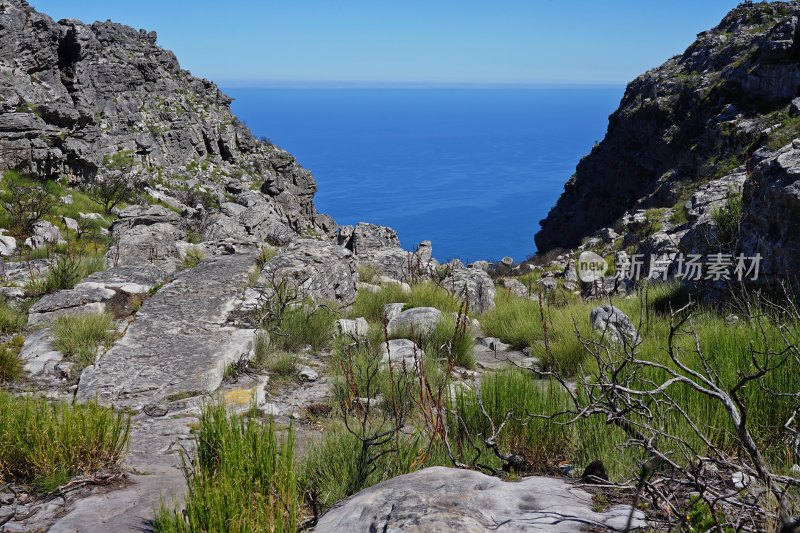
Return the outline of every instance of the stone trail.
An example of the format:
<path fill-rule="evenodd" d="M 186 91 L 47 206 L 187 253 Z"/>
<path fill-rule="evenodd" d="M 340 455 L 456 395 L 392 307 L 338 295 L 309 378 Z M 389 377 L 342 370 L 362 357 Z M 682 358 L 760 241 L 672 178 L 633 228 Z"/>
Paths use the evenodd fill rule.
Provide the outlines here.
<path fill-rule="evenodd" d="M 197 422 L 201 404 L 210 399 L 221 386 L 226 366 L 252 350 L 254 331 L 230 327 L 225 321 L 246 287 L 249 270 L 255 266 L 255 256 L 250 253 L 212 257 L 193 269 L 179 273 L 173 282 L 163 287 L 143 305 L 124 335 L 95 365 L 84 370 L 76 393 L 80 402 L 98 398 L 101 403 L 133 410 L 130 452 L 123 467 L 129 472 L 129 484 L 120 489 L 100 492 L 76 502 L 70 512 L 55 522 L 50 531 L 65 533 L 149 531 L 154 511 L 163 504 L 173 505 L 186 490 L 179 451 L 192 449 L 191 425 Z"/>

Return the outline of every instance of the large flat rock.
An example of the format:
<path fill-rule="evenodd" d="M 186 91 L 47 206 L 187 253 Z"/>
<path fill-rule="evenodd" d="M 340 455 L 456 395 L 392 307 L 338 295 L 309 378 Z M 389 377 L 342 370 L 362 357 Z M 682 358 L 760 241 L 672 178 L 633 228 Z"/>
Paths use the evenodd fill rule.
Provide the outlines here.
<path fill-rule="evenodd" d="M 82 373 L 77 393 L 79 402 L 97 398 L 102 404 L 139 410 L 147 405 L 161 402 L 176 395 L 212 392 L 220 386 L 226 366 L 251 352 L 255 332 L 226 326 L 226 321 L 236 299 L 244 290 L 250 269 L 254 266 L 255 257 L 248 254 L 213 257 L 195 268 L 179 273 L 174 281 L 162 288 L 142 306 L 123 337 L 94 365 L 86 368 Z"/>
<path fill-rule="evenodd" d="M 592 495 L 560 479 L 541 477 L 529 477 L 517 482 L 509 482 L 474 471 L 440 467 L 433 467 L 391 479 L 362 491 L 333 508 L 322 516 L 314 531 L 320 533 L 347 531 L 352 533 L 380 531 L 414 533 L 435 531 L 460 533 L 489 531 L 512 532 L 534 531 L 571 533 L 584 530 L 593 526 L 611 530 L 625 530 L 630 506 L 616 506 L 602 513 L 593 512 Z M 632 524 L 633 528 L 645 526 L 642 511 L 637 511 Z"/>

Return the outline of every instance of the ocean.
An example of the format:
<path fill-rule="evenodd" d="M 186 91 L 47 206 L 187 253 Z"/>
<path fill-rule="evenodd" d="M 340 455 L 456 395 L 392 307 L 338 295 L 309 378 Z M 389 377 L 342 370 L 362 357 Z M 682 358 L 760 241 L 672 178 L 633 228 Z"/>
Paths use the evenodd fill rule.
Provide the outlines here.
<path fill-rule="evenodd" d="M 235 99 L 232 109 L 258 136 L 268 137 L 272 142 L 294 154 L 302 165 L 313 172 L 319 187 L 314 200 L 318 210 L 332 216 L 341 225 L 366 221 L 395 228 L 405 249 L 413 250 L 420 241 L 431 240 L 436 259 L 497 260 L 508 255 L 519 262 L 536 252 L 533 238 L 540 221 L 554 204 L 579 160 L 605 135 L 608 115 L 618 106 L 624 88 L 455 89 L 451 88 L 365 89 L 275 89 L 229 88 L 224 91 Z"/>

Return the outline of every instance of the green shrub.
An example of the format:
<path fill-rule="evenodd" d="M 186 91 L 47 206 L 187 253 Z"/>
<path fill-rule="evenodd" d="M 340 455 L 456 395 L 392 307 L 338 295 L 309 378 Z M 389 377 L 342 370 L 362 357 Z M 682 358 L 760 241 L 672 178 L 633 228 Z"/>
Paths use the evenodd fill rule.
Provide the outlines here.
<path fill-rule="evenodd" d="M 544 470 L 554 470 L 560 461 L 570 458 L 574 452 L 576 435 L 573 428 L 542 419 L 529 418 L 528 414 L 555 414 L 569 407 L 569 396 L 554 382 L 540 380 L 531 372 L 515 370 L 486 374 L 482 382 L 480 393 L 487 412 L 497 428 L 510 411 L 512 416 L 497 441 L 505 452 L 523 455 L 534 467 Z M 459 427 L 453 427 L 454 435 L 463 440 L 489 434 L 491 430 L 489 422 L 483 414 L 478 403 L 475 392 L 462 390 L 455 400 L 455 407 L 462 422 Z"/>
<path fill-rule="evenodd" d="M 733 246 L 738 237 L 738 232 L 743 213 L 743 198 L 741 193 L 736 193 L 730 195 L 725 205 L 722 207 L 713 211 L 711 216 L 717 225 L 717 238 L 720 244 L 724 246 Z"/>
<path fill-rule="evenodd" d="M 470 369 L 475 367 L 474 345 L 475 340 L 470 327 L 468 317 L 463 317 L 457 321 L 453 316 L 443 316 L 429 336 L 422 339 L 421 344 L 426 356 L 426 360 L 437 360 L 445 366 L 448 360 L 452 357 L 454 365 Z"/>
<path fill-rule="evenodd" d="M 24 329 L 27 323 L 27 313 L 14 309 L 5 299 L 0 299 L 0 335 L 7 335 L 20 332 Z"/>
<path fill-rule="evenodd" d="M 338 318 L 338 313 L 332 309 L 325 306 L 319 306 L 311 304 L 306 304 L 286 309 L 273 330 L 270 332 L 272 348 L 278 351 L 296 352 L 310 345 L 312 350 L 319 351 L 329 347 L 333 337 L 335 322 Z"/>
<path fill-rule="evenodd" d="M 24 341 L 24 337 L 17 335 L 11 342 L 0 344 L 0 384 L 17 380 L 22 377 L 23 371 L 23 366 L 22 362 L 19 358 L 21 347 Z"/>
<path fill-rule="evenodd" d="M 127 416 L 99 406 L 94 403 L 71 406 L 65 403 L 30 396 L 14 397 L 0 390 L 0 482 L 33 483 L 42 491 L 49 492 L 69 481 L 75 475 L 89 474 L 112 467 L 119 463 L 126 451 L 130 422 Z"/>
<path fill-rule="evenodd" d="M 200 264 L 206 257 L 205 253 L 199 248 L 192 247 L 188 249 L 184 258 L 181 265 L 181 269 L 189 269 L 194 268 Z"/>
<path fill-rule="evenodd" d="M 188 485 L 184 511 L 178 504 L 172 510 L 163 505 L 154 518 L 153 527 L 157 533 L 186 532 L 215 532 L 248 533 L 256 531 L 296 531 L 302 502 L 295 471 L 293 433 L 291 428 L 284 440 L 279 438 L 271 421 L 262 424 L 254 412 L 245 418 L 228 415 L 224 402 L 204 407 L 196 439 L 198 448 L 193 463 L 193 474 L 187 478 Z"/>
<path fill-rule="evenodd" d="M 387 284 L 378 292 L 372 292 L 365 290 L 358 291 L 355 301 L 349 314 L 352 318 L 365 317 L 369 322 L 382 324 L 384 320 L 383 309 L 386 304 L 393 303 L 405 303 L 409 296 L 402 291 L 400 286 L 395 284 Z"/>
<path fill-rule="evenodd" d="M 108 346 L 115 338 L 113 319 L 109 313 L 95 313 L 83 315 L 66 315 L 57 318 L 53 328 L 54 338 L 54 347 L 67 358 L 75 362 L 79 370 L 94 363 L 98 349 L 101 345 Z"/>
<path fill-rule="evenodd" d="M 432 307 L 438 309 L 444 313 L 460 312 L 461 306 L 461 301 L 445 289 L 429 282 L 423 282 L 411 286 L 411 294 L 407 296 L 405 309 L 420 307 Z"/>
<path fill-rule="evenodd" d="M 361 460 L 361 441 L 342 426 L 336 426 L 333 430 L 327 431 L 322 440 L 312 446 L 302 466 L 300 478 L 304 489 L 314 493 L 323 510 L 365 488 L 394 477 L 412 472 L 424 466 L 433 465 L 425 460 L 425 441 L 420 435 L 403 437 L 396 450 L 392 451 L 396 443 L 393 439 L 382 445 L 380 451 L 387 452 L 378 462 L 377 466 L 363 482 L 357 483 L 359 461 Z"/>

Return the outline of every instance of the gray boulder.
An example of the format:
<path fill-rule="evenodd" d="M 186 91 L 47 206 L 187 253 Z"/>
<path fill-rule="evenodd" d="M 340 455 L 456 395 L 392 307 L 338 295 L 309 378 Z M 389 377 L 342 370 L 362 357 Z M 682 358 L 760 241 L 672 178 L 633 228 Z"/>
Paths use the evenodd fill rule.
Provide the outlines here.
<path fill-rule="evenodd" d="M 615 506 L 604 512 L 593 511 L 592 497 L 586 490 L 570 485 L 566 480 L 543 477 L 528 477 L 516 482 L 509 482 L 474 471 L 441 467 L 433 467 L 390 479 L 366 489 L 349 498 L 323 515 L 314 529 L 316 533 L 350 532 L 354 533 L 378 531 L 421 533 L 430 531 L 459 533 L 497 530 L 505 532 L 520 532 L 539 531 L 571 533 L 582 530 L 590 523 L 612 530 L 624 530 L 631 510 L 630 506 Z M 636 529 L 646 527 L 644 514 L 636 509 L 633 513 L 632 527 Z"/>
<path fill-rule="evenodd" d="M 632 345 L 638 343 L 640 339 L 639 333 L 630 318 L 617 308 L 611 305 L 605 305 L 592 309 L 590 316 L 590 322 L 594 330 L 616 343 L 624 343 L 628 345 Z"/>
<path fill-rule="evenodd" d="M 15 255 L 18 249 L 16 239 L 10 236 L 0 236 L 0 256 L 9 257 Z"/>
<path fill-rule="evenodd" d="M 261 282 L 269 288 L 276 283 L 285 282 L 297 290 L 299 296 L 310 298 L 316 301 L 337 303 L 343 306 L 350 306 L 355 301 L 357 276 L 355 259 L 350 251 L 329 242 L 313 239 L 298 239 L 264 265 L 261 276 Z"/>
<path fill-rule="evenodd" d="M 383 308 L 383 316 L 386 321 L 391 321 L 395 317 L 402 313 L 404 309 L 405 305 L 404 303 L 391 303 L 389 304 L 385 304 Z"/>
<path fill-rule="evenodd" d="M 360 257 L 368 257 L 376 251 L 386 249 L 395 249 L 400 248 L 400 243 L 395 230 L 391 228 L 368 223 L 360 222 L 351 231 L 348 239 L 344 242 L 344 246 Z M 347 234 L 340 233 L 340 238 Z"/>
<path fill-rule="evenodd" d="M 174 271 L 178 262 L 179 252 L 176 242 L 182 238 L 182 234 L 178 228 L 171 224 L 159 222 L 147 225 L 134 225 L 115 233 L 118 237 L 118 242 L 110 248 L 106 255 L 106 265 L 115 266 L 153 263 Z"/>
<path fill-rule="evenodd" d="M 544 292 L 554 292 L 557 288 L 557 281 L 552 277 L 544 277 L 538 282 Z"/>
<path fill-rule="evenodd" d="M 577 283 L 579 280 L 574 260 L 569 260 L 563 272 L 563 277 L 564 281 L 572 283 Z"/>
<path fill-rule="evenodd" d="M 355 338 L 363 338 L 367 336 L 369 332 L 369 325 L 366 319 L 362 317 L 354 319 L 343 319 L 337 320 L 335 325 L 338 334 L 344 336 Z"/>
<path fill-rule="evenodd" d="M 430 334 L 435 328 L 442 317 L 442 313 L 437 309 L 430 307 L 417 307 L 401 312 L 389 320 L 387 327 L 390 336 L 403 335 L 409 335 L 413 333 L 414 336 L 423 337 Z"/>
<path fill-rule="evenodd" d="M 382 359 L 381 360 L 383 365 L 387 366 L 391 363 L 395 369 L 400 368 L 407 371 L 418 369 L 425 356 L 424 352 L 414 341 L 406 339 L 395 339 L 382 343 L 381 348 Z"/>
<path fill-rule="evenodd" d="M 513 294 L 521 298 L 529 298 L 529 290 L 523 283 L 518 280 L 514 278 L 501 278 L 501 283 L 509 293 Z"/>
<path fill-rule="evenodd" d="M 442 286 L 452 294 L 462 300 L 466 298 L 470 310 L 475 312 L 482 313 L 494 308 L 494 301 L 496 294 L 495 286 L 490 276 L 485 270 L 478 268 L 470 268 L 466 269 L 456 269 L 449 276 L 443 280 Z"/>

